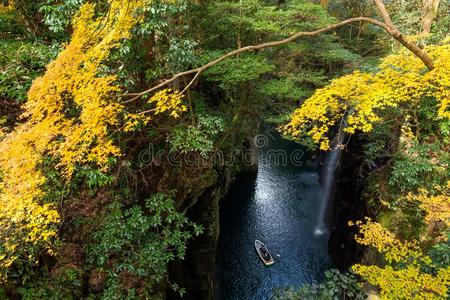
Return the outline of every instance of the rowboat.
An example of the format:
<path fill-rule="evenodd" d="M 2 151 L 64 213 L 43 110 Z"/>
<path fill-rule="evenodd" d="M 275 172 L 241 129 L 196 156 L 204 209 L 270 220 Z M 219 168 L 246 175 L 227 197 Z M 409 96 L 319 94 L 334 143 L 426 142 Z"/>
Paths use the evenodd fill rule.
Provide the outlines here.
<path fill-rule="evenodd" d="M 273 264 L 274 262 L 274 261 L 266 246 L 260 241 L 259 240 L 255 240 L 255 248 L 259 256 L 263 262 L 264 264 L 268 266 Z"/>

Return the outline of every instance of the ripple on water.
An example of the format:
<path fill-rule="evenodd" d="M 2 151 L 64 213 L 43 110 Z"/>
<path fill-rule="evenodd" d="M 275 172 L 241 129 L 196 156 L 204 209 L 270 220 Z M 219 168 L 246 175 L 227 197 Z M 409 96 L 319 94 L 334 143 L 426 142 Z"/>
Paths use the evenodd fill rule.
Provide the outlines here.
<path fill-rule="evenodd" d="M 309 165 L 305 167 L 275 165 L 261 159 L 257 174 L 240 174 L 223 201 L 221 212 L 221 232 L 219 240 L 218 259 L 219 292 L 223 300 L 269 299 L 274 289 L 295 286 L 322 280 L 323 271 L 330 267 L 327 251 L 327 235 L 317 236 L 314 233 L 321 192 L 318 173 Z M 264 266 L 257 256 L 254 246 L 254 239 L 262 240 L 274 256 L 275 264 L 269 267 Z M 270 149 L 290 151 L 301 148 L 276 136 L 268 146 L 260 151 L 260 156 Z"/>

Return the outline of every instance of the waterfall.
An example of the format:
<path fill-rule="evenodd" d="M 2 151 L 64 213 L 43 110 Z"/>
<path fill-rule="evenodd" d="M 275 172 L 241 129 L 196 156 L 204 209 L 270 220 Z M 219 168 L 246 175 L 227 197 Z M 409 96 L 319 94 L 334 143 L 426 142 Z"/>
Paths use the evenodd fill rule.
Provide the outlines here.
<path fill-rule="evenodd" d="M 341 150 L 341 146 L 344 138 L 344 134 L 339 134 L 341 135 L 336 136 L 332 144 L 332 149 L 326 154 L 326 158 L 323 166 L 321 172 L 321 187 L 322 191 L 320 201 L 320 206 L 316 225 L 314 230 L 314 234 L 318 236 L 328 233 L 327 222 L 327 215 L 329 204 L 331 200 L 333 191 L 335 184 L 335 176 Z"/>

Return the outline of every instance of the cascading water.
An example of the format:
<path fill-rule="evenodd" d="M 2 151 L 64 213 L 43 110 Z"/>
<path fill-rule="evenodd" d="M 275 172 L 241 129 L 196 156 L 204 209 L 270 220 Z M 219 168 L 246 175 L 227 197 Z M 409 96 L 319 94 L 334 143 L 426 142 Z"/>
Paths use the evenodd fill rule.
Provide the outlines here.
<path fill-rule="evenodd" d="M 314 234 L 318 236 L 326 234 L 328 231 L 327 224 L 327 220 L 329 204 L 331 200 L 332 194 L 335 184 L 335 176 L 341 150 L 341 146 L 345 135 L 340 134 L 334 139 L 333 144 L 332 150 L 327 153 L 325 161 L 321 173 L 321 178 L 322 196 L 320 200 L 321 201 L 317 219 L 318 222 L 314 230 Z"/>

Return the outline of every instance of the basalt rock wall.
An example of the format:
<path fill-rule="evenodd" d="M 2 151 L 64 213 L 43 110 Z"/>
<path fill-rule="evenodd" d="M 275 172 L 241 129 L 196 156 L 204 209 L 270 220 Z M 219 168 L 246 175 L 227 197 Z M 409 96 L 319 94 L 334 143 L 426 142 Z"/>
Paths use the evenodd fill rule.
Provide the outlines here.
<path fill-rule="evenodd" d="M 332 221 L 331 232 L 329 242 L 329 253 L 334 264 L 338 269 L 345 270 L 351 265 L 361 260 L 364 253 L 364 248 L 356 243 L 354 238 L 356 229 L 348 226 L 349 221 L 362 220 L 367 214 L 367 210 L 365 200 L 362 196 L 368 171 L 364 163 L 364 158 L 362 148 L 362 142 L 358 136 L 353 136 L 346 148 L 342 151 L 337 172 L 334 199 L 332 207 Z"/>
<path fill-rule="evenodd" d="M 241 148 L 238 155 L 233 155 L 235 161 L 231 164 L 224 166 L 216 166 L 213 171 L 216 174 L 207 186 L 193 188 L 191 193 L 179 201 L 182 210 L 184 210 L 189 219 L 194 222 L 203 226 L 204 233 L 190 241 L 184 260 L 173 263 L 169 267 L 170 282 L 175 282 L 186 289 L 186 293 L 182 299 L 203 300 L 217 299 L 216 290 L 216 258 L 217 246 L 220 230 L 220 202 L 226 195 L 232 182 L 238 172 L 256 172 L 257 168 L 257 151 L 254 143 L 255 137 L 250 135 L 243 139 Z M 168 289 L 166 299 L 181 299 L 179 294 Z"/>

